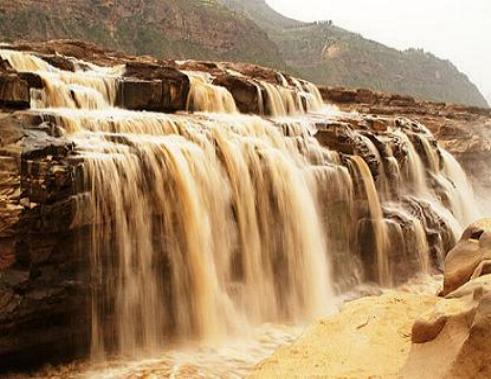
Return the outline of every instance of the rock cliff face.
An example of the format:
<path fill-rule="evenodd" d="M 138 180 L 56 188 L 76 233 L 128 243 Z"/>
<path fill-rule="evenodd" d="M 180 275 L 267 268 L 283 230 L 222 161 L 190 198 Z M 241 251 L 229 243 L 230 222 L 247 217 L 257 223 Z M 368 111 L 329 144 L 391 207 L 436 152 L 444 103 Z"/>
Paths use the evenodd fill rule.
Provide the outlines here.
<path fill-rule="evenodd" d="M 491 231 L 490 220 L 482 220 L 473 224 L 465 231 L 456 247 L 449 254 L 445 262 L 444 287 L 441 295 L 445 296 L 444 302 L 453 306 L 446 309 L 437 306 L 419 317 L 412 327 L 412 344 L 407 361 L 401 372 L 403 376 L 409 378 L 422 372 L 424 378 L 488 378 L 491 374 L 491 348 L 488 342 L 491 335 L 491 301 L 490 248 L 489 239 Z"/>
<path fill-rule="evenodd" d="M 325 99 L 355 113 L 343 112 L 304 114 L 315 108 L 318 92 L 310 83 L 273 70 L 250 64 L 160 60 L 149 57 L 137 57 L 105 50 L 86 43 L 59 40 L 45 43 L 24 43 L 7 46 L 9 51 L 30 51 L 36 59 L 62 71 L 63 75 L 91 68 L 90 64 L 124 67 L 109 85 L 106 81 L 102 92 L 114 83 L 114 105 L 131 110 L 145 111 L 157 119 L 161 113 L 175 113 L 172 126 L 177 129 L 193 122 L 205 131 L 210 122 L 234 125 L 230 117 L 240 117 L 238 111 L 263 117 L 250 117 L 254 125 L 264 119 L 286 145 L 302 152 L 303 160 L 313 162 L 306 170 L 321 183 L 316 193 L 325 208 L 338 210 L 331 219 L 319 209 L 326 221 L 326 235 L 335 235 L 332 246 L 336 290 L 342 292 L 363 280 L 390 286 L 399 284 L 420 271 L 439 272 L 446 253 L 456 244 L 449 221 L 427 203 L 406 195 L 401 189 L 402 181 L 407 179 L 396 167 L 411 171 L 408 176 L 418 183 L 415 173 L 430 171 L 437 179 L 430 184 L 444 206 L 450 208 L 455 185 L 438 183 L 446 161 L 435 139 L 425 128 L 424 122 L 451 151 L 461 155 L 463 163 L 487 151 L 485 138 L 474 144 L 473 136 L 465 133 L 467 123 L 477 128 L 489 119 L 489 111 L 443 104 L 419 103 L 410 97 L 384 95 L 365 90 L 321 89 Z M 95 219 L 80 217 L 76 210 L 84 207 L 89 196 L 83 170 L 84 154 L 90 148 L 74 138 L 64 119 L 45 107 L 31 109 L 31 105 L 43 101 L 42 93 L 49 93 L 51 83 L 33 70 L 15 70 L 9 62 L 0 60 L 0 71 L 0 247 L 0 370 L 86 354 L 89 350 L 90 296 L 96 285 L 90 267 L 91 226 Z M 120 131 L 117 118 L 86 110 L 104 124 L 108 141 L 131 147 L 135 141 Z M 85 100 L 75 87 L 69 87 L 66 102 L 73 106 L 68 116 Z M 210 110 L 214 112 L 227 108 L 229 115 L 211 116 L 193 111 Z M 422 157 L 417 170 L 408 168 L 415 154 Z M 376 193 L 378 186 L 389 204 L 381 204 Z M 220 107 L 206 108 L 211 97 Z M 166 271 L 168 262 L 158 262 Z M 284 116 L 296 113 L 293 121 Z"/>
<path fill-rule="evenodd" d="M 74 147 L 72 142 L 59 137 L 54 127 L 31 115 L 19 113 L 14 114 L 0 112 L 1 143 L 1 184 L 0 247 L 0 320 L 2 335 L 0 346 L 3 366 L 41 363 L 54 354 L 62 358 L 75 356 L 79 347 L 83 351 L 83 343 L 75 348 L 72 341 L 87 338 L 84 325 L 88 321 L 84 306 L 89 289 L 78 276 L 87 265 L 87 256 L 77 249 L 76 236 L 69 228 L 73 218 L 73 188 L 76 163 L 70 160 Z"/>

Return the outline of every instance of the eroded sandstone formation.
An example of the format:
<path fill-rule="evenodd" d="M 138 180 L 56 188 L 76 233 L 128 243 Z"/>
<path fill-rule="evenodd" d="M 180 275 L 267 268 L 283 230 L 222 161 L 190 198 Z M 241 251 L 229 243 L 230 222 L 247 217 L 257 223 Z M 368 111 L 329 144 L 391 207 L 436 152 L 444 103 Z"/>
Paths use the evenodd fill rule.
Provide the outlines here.
<path fill-rule="evenodd" d="M 448 255 L 445 262 L 444 287 L 442 294 L 446 302 L 460 305 L 445 309 L 436 306 L 420 317 L 415 323 L 412 330 L 412 345 L 407 362 L 401 372 L 407 379 L 417 375 L 424 378 L 488 378 L 491 374 L 491 346 L 489 342 L 491 335 L 491 277 L 489 269 L 489 238 L 491 231 L 489 219 L 479 221 L 468 228 L 457 245 Z"/>
<path fill-rule="evenodd" d="M 274 355 L 257 366 L 253 377 L 270 377 L 321 376 L 336 378 L 382 377 L 443 379 L 488 378 L 491 374 L 491 285 L 491 276 L 488 270 L 488 253 L 489 220 L 482 220 L 468 227 L 457 245 L 448 255 L 445 262 L 444 291 L 436 295 L 441 284 L 436 281 L 413 282 L 394 291 L 389 291 L 380 296 L 366 297 L 346 304 L 337 315 L 317 322 L 298 341 L 277 351 Z"/>

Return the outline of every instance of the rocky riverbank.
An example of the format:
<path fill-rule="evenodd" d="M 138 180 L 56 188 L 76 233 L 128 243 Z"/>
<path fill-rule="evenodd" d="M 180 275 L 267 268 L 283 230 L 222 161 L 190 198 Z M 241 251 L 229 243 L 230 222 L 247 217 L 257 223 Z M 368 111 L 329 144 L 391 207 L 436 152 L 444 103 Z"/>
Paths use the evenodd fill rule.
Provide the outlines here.
<path fill-rule="evenodd" d="M 380 296 L 363 298 L 346 304 L 337 315 L 317 322 L 301 337 L 290 346 L 280 349 L 271 357 L 259 364 L 252 376 L 257 378 L 280 377 L 316 376 L 330 378 L 360 378 L 364 377 L 391 378 L 489 378 L 491 374 L 491 294 L 490 255 L 491 221 L 485 220 L 468 227 L 462 238 L 446 259 L 444 276 L 440 294 L 414 293 L 403 291 L 389 291 Z"/>

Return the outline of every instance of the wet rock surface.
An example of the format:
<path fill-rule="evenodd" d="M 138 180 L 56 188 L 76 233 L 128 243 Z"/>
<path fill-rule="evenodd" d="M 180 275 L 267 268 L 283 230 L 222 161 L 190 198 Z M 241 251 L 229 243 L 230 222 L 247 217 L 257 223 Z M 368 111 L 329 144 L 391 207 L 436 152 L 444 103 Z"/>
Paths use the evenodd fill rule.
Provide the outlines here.
<path fill-rule="evenodd" d="M 29 108 L 30 101 L 29 86 L 28 82 L 24 80 L 19 76 L 14 74 L 0 74 L 0 107 L 7 107 L 20 109 Z"/>
<path fill-rule="evenodd" d="M 412 97 L 384 93 L 361 89 L 356 90 L 344 88 L 321 87 L 320 90 L 325 102 L 337 104 L 342 110 L 353 111 L 382 118 L 388 116 L 408 118 L 414 121 L 424 124 L 434 135 L 442 146 L 455 156 L 464 167 L 479 195 L 484 199 L 491 189 L 491 176 L 487 174 L 491 163 L 491 109 L 465 106 L 454 104 L 422 101 Z"/>
<path fill-rule="evenodd" d="M 162 60 L 146 56 L 134 56 L 103 49 L 93 44 L 75 40 L 55 40 L 41 43 L 20 43 L 9 45 L 8 49 L 31 52 L 56 68 L 67 71 L 74 71 L 76 65 L 84 68 L 84 61 L 104 66 L 125 65 L 123 77 L 118 80 L 118 93 L 116 105 L 125 109 L 164 112 L 176 112 L 186 110 L 190 87 L 189 78 L 182 71 L 195 71 L 210 74 L 213 84 L 227 88 L 232 94 L 241 113 L 266 114 L 267 108 L 264 82 L 291 91 L 295 94 L 299 92 L 298 85 L 305 85 L 305 82 L 275 70 L 251 64 L 222 62 Z M 14 78 L 20 77 L 21 81 L 10 79 L 3 79 L 7 83 L 3 85 L 6 89 L 2 92 L 2 76 L 0 79 L 0 107 L 5 101 L 10 103 L 5 105 L 29 108 L 29 88 L 42 88 L 42 81 L 36 80 L 35 74 L 15 73 Z M 259 96 L 263 97 L 263 105 L 259 106 Z M 2 95 L 5 91 L 9 97 Z"/>
<path fill-rule="evenodd" d="M 0 350 L 1 370 L 44 362 L 50 357 L 57 355 L 62 359 L 75 353 L 73 339 L 84 340 L 86 318 L 83 305 L 88 292 L 87 280 L 79 277 L 87 263 L 84 254 L 77 250 L 75 235 L 70 227 L 72 221 L 74 204 L 73 181 L 75 166 L 70 160 L 74 144 L 64 139 L 51 137 L 46 131 L 31 123 L 32 119 L 21 114 L 0 114 L 0 209 L 0 336 Z M 83 345 L 77 345 L 76 349 L 83 349 Z"/>

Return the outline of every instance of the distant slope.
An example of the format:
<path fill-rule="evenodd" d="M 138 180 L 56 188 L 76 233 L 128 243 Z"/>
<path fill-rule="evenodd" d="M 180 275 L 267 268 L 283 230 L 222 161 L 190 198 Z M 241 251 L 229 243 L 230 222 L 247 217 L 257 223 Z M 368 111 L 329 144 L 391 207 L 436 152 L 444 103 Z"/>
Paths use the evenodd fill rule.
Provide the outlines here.
<path fill-rule="evenodd" d="M 243 61 L 278 68 L 321 84 L 354 87 L 366 87 L 381 91 L 402 93 L 425 99 L 483 106 L 487 106 L 486 100 L 468 78 L 449 62 L 418 50 L 402 52 L 363 38 L 359 35 L 326 23 L 304 23 L 283 16 L 268 6 L 265 0 L 0 0 L 0 40 L 8 41 L 29 40 L 33 41 L 60 38 L 74 38 L 94 42 L 104 47 L 140 55 L 148 54 L 163 58 L 188 58 L 216 60 Z"/>
<path fill-rule="evenodd" d="M 277 31 L 286 28 L 297 27 L 295 26 L 305 25 L 305 23 L 284 16 L 274 10 L 263 0 L 221 0 L 223 4 L 224 4 L 232 9 L 236 10 L 245 14 L 257 23 L 258 26 L 268 31 Z"/>
<path fill-rule="evenodd" d="M 165 58 L 186 58 L 245 61 L 270 66 L 282 66 L 284 63 L 277 47 L 263 30 L 247 17 L 240 15 L 214 0 L 0 0 L 0 38 L 7 40 L 42 40 L 58 38 L 75 38 L 94 42 L 108 48 L 117 49 L 138 55 L 147 54 Z"/>
<path fill-rule="evenodd" d="M 269 34 L 270 38 L 276 42 L 287 65 L 304 77 L 319 84 L 336 85 L 351 87 L 365 87 L 386 92 L 402 93 L 425 99 L 481 106 L 487 106 L 486 100 L 473 83 L 451 63 L 419 50 L 412 49 L 402 52 L 364 38 L 359 35 L 327 23 L 303 23 L 284 17 L 268 6 L 265 0 L 221 0 L 227 5 L 238 12 L 242 12 L 252 19 Z"/>

